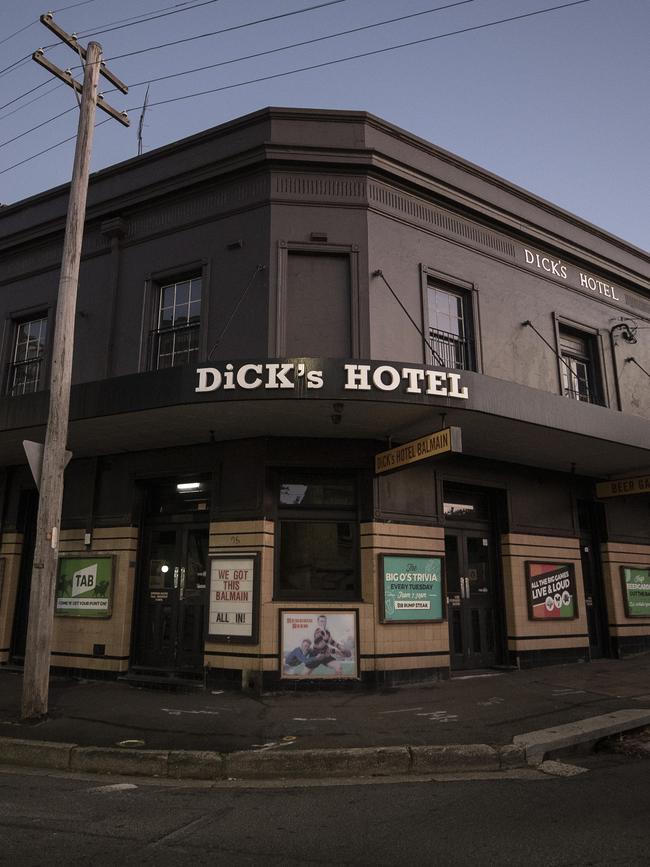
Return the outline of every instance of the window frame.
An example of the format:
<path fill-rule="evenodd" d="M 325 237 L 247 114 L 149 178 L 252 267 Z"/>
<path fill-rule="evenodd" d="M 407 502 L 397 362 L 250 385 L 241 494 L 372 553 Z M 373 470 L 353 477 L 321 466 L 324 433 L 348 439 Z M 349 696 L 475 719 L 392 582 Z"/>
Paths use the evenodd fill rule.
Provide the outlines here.
<path fill-rule="evenodd" d="M 352 359 L 362 358 L 361 347 L 368 344 L 368 335 L 362 336 L 360 312 L 359 267 L 359 244 L 334 244 L 323 242 L 297 243 L 280 240 L 277 245 L 277 271 L 275 305 L 269 304 L 269 356 L 274 357 L 284 357 L 286 353 L 286 332 L 289 254 L 298 253 L 321 255 L 347 256 L 349 265 L 350 309 L 350 346 Z"/>
<path fill-rule="evenodd" d="M 466 281 L 422 264 L 421 269 L 421 300 L 423 331 L 422 349 L 424 365 L 435 367 L 439 367 L 427 344 L 430 340 L 431 323 L 429 315 L 429 291 L 431 287 L 460 297 L 463 313 L 463 321 L 466 327 L 466 340 L 469 350 L 469 365 L 464 368 L 444 368 L 448 369 L 460 369 L 481 373 L 483 368 L 482 345 L 480 327 L 479 302 L 479 289 L 478 284 Z"/>
<path fill-rule="evenodd" d="M 210 269 L 208 260 L 200 260 L 183 264 L 173 268 L 157 271 L 146 275 L 143 294 L 142 316 L 138 365 L 138 372 L 169 370 L 175 366 L 159 367 L 156 362 L 157 355 L 154 351 L 155 338 L 160 332 L 159 323 L 161 292 L 167 286 L 199 278 L 201 279 L 201 309 L 199 321 L 199 330 L 197 364 L 207 357 L 207 344 L 208 332 L 207 325 L 209 309 L 209 287 Z"/>
<path fill-rule="evenodd" d="M 361 487 L 359 473 L 354 471 L 335 472 L 325 469 L 313 469 L 284 467 L 273 471 L 271 478 L 275 511 L 275 545 L 273 595 L 273 601 L 309 603 L 315 602 L 336 604 L 362 601 L 361 551 L 360 546 L 360 501 Z M 320 591 L 289 591 L 281 586 L 282 530 L 283 523 L 291 524 L 326 523 L 349 523 L 353 529 L 351 543 L 353 547 L 354 591 L 334 594 Z M 295 505 L 281 505 L 280 500 L 280 486 L 289 474 L 295 481 L 319 478 L 346 479 L 353 483 L 355 500 L 351 507 L 324 505 L 299 506 Z"/>
<path fill-rule="evenodd" d="M 602 337 L 598 328 L 591 327 L 554 313 L 554 327 L 556 343 L 559 390 L 560 395 L 577 402 L 606 407 L 610 407 L 610 399 L 605 371 L 603 344 Z M 593 381 L 589 383 L 592 400 L 583 400 L 566 392 L 564 384 L 565 366 L 562 337 L 564 333 L 568 338 L 572 336 L 585 342 L 586 354 L 579 359 L 586 361 Z M 579 358 L 579 356 L 566 353 L 572 357 Z"/>
<path fill-rule="evenodd" d="M 53 308 L 49 303 L 11 312 L 5 320 L 5 345 L 1 355 L 3 366 L 2 394 L 8 397 L 19 397 L 40 392 L 47 389 L 49 373 L 50 373 L 53 318 L 51 314 Z M 25 323 L 45 320 L 46 326 L 46 337 L 42 355 L 40 359 L 37 388 L 18 394 L 12 394 L 11 387 L 12 373 L 16 365 L 14 359 L 17 346 L 18 328 Z"/>

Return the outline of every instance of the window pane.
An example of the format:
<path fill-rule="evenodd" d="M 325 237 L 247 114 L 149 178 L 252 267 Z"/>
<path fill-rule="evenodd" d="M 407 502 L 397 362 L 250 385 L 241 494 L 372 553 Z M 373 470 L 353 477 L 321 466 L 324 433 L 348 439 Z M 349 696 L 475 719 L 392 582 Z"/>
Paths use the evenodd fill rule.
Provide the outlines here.
<path fill-rule="evenodd" d="M 163 368 L 188 364 L 198 357 L 201 299 L 201 277 L 183 280 L 161 287 L 158 316 L 158 330 L 151 335 L 154 348 L 153 357 L 156 367 Z"/>
<path fill-rule="evenodd" d="M 355 484 L 353 479 L 321 477 L 312 477 L 308 479 L 286 475 L 282 480 L 280 487 L 280 504 L 284 506 L 317 507 L 329 507 L 350 508 L 355 505 Z"/>
<path fill-rule="evenodd" d="M 280 589 L 286 594 L 298 598 L 312 595 L 335 598 L 342 596 L 352 597 L 356 594 L 357 578 L 357 558 L 356 525 L 351 522 L 323 521 L 292 521 L 282 520 L 280 531 Z"/>

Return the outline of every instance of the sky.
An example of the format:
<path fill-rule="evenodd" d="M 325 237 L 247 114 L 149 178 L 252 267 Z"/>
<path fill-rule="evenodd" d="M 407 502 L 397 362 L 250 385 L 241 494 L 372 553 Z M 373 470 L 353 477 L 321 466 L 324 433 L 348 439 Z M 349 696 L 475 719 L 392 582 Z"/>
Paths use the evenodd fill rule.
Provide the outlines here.
<path fill-rule="evenodd" d="M 138 154 L 138 127 L 148 81 L 149 101 L 142 128 L 143 153 L 261 108 L 275 106 L 362 110 L 371 112 L 526 189 L 647 251 L 650 243 L 650 0 L 584 0 L 576 5 L 486 27 L 482 25 L 561 5 L 561 0 L 315 0 L 60 0 L 51 0 L 58 25 L 87 45 L 90 35 L 102 45 L 107 67 L 130 86 L 126 96 L 103 85 L 105 100 L 120 110 L 128 109 L 132 127 L 127 129 L 113 119 L 95 128 L 91 171 L 129 159 Z M 37 20 L 48 8 L 37 0 L 0 0 L 0 202 L 10 204 L 70 180 L 74 140 L 52 147 L 75 135 L 78 111 L 74 92 L 29 58 L 35 49 L 47 46 L 46 57 L 62 68 L 70 67 L 81 81 L 80 59 Z M 155 104 L 207 90 L 208 94 Z M 208 65 L 212 68 L 183 75 L 176 74 Z M 367 26 L 397 18 L 404 19 L 372 28 Z M 144 51 L 180 39 L 181 43 Z"/>

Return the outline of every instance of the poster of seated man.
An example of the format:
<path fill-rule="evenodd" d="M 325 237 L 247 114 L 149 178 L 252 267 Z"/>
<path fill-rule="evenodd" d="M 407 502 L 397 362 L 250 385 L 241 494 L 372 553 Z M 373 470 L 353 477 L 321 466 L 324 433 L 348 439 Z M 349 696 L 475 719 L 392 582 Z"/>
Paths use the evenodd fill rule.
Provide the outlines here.
<path fill-rule="evenodd" d="M 357 611 L 282 610 L 280 614 L 281 620 L 281 676 L 285 679 L 346 679 L 359 677 L 357 650 Z"/>

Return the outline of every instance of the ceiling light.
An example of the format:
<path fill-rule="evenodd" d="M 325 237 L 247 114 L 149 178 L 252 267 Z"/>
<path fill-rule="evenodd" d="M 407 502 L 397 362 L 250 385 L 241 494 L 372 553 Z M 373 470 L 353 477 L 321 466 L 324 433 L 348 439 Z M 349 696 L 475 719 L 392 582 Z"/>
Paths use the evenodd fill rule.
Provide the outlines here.
<path fill-rule="evenodd" d="M 176 485 L 177 491 L 181 492 L 197 490 L 201 487 L 201 482 L 188 482 L 186 483 L 179 483 Z"/>

